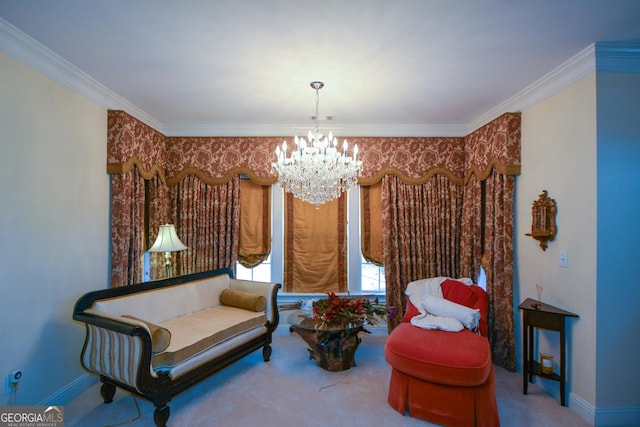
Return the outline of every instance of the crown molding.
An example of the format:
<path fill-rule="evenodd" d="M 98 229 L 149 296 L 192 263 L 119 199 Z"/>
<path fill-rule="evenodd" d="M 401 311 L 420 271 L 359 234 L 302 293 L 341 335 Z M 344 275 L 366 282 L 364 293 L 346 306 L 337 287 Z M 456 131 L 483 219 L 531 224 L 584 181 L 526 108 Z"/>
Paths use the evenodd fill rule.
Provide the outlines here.
<path fill-rule="evenodd" d="M 162 123 L 119 95 L 111 91 L 87 74 L 40 43 L 6 21 L 0 17 L 0 50 L 31 67 L 93 102 L 107 109 L 124 110 L 146 124 L 158 130 L 162 127 Z"/>
<path fill-rule="evenodd" d="M 596 51 L 596 68 L 597 72 L 608 73 L 640 73 L 640 42 L 598 42 L 595 47 Z"/>
<path fill-rule="evenodd" d="M 503 114 L 507 112 L 520 112 L 540 102 L 567 87 L 581 80 L 596 71 L 596 52 L 595 45 L 592 44 L 539 79 L 500 104 L 485 113 L 470 123 L 468 133 L 470 133 Z"/>
<path fill-rule="evenodd" d="M 167 124 L 162 127 L 161 132 L 167 136 L 201 137 L 212 136 L 262 136 L 291 137 L 296 134 L 304 136 L 310 129 L 310 125 L 290 124 L 275 125 L 271 124 Z M 424 137 L 455 137 L 466 136 L 468 127 L 464 125 L 417 125 L 413 124 L 401 125 L 391 125 L 369 124 L 345 125 L 334 124 L 325 127 L 321 125 L 320 130 L 330 130 L 338 137 Z"/>

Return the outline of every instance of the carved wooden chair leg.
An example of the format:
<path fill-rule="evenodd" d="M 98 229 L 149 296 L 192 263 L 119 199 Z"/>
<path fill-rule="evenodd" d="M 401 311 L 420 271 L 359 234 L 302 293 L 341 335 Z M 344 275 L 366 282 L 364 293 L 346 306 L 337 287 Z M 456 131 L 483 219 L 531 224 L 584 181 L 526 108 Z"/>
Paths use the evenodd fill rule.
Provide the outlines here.
<path fill-rule="evenodd" d="M 163 404 L 156 407 L 154 413 L 154 422 L 157 427 L 165 427 L 167 422 L 170 415 L 170 408 L 167 404 Z"/>
<path fill-rule="evenodd" d="M 116 391 L 116 387 L 112 384 L 106 383 L 102 383 L 102 385 L 100 389 L 100 393 L 103 399 L 105 404 L 108 404 L 112 402 Z"/>
<path fill-rule="evenodd" d="M 266 363 L 267 362 L 269 361 L 271 356 L 272 350 L 271 346 L 268 344 L 266 344 L 263 348 L 263 359 Z"/>

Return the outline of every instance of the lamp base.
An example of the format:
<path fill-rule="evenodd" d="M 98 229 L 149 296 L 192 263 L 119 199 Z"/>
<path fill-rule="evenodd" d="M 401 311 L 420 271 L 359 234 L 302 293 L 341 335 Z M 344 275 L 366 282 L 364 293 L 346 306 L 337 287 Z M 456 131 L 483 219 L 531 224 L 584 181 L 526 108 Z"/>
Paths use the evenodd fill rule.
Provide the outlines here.
<path fill-rule="evenodd" d="M 173 277 L 173 266 L 171 262 L 171 253 L 169 252 L 165 252 L 165 263 L 166 277 L 169 278 Z"/>

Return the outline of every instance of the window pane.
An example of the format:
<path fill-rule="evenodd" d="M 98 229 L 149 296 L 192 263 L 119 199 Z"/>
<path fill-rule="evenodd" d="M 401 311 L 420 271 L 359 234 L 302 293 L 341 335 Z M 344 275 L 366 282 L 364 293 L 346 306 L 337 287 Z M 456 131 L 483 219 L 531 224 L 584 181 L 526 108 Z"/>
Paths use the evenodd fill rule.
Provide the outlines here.
<path fill-rule="evenodd" d="M 236 263 L 236 278 L 242 280 L 252 280 L 252 269 L 248 269 L 243 266 L 239 263 Z"/>
<path fill-rule="evenodd" d="M 363 292 L 384 292 L 386 288 L 385 284 L 384 267 L 380 267 L 368 262 L 366 262 L 363 257 L 361 267 L 361 288 Z"/>
<path fill-rule="evenodd" d="M 271 267 L 270 263 L 264 262 L 253 268 L 253 280 L 263 282 L 271 282 Z"/>
<path fill-rule="evenodd" d="M 236 264 L 236 278 L 242 280 L 251 280 L 265 282 L 271 282 L 271 255 L 269 255 L 267 259 L 258 265 L 252 268 L 247 268 L 243 266 L 238 262 Z"/>

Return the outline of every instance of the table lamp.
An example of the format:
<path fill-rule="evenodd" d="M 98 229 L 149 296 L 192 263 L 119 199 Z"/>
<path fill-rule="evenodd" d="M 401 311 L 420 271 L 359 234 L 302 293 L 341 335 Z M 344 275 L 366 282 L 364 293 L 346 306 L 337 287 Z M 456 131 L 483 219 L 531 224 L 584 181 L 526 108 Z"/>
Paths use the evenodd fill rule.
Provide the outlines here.
<path fill-rule="evenodd" d="M 156 241 L 148 251 L 149 252 L 165 252 L 165 267 L 168 278 L 173 276 L 173 266 L 171 262 L 171 252 L 189 249 L 180 240 L 177 235 L 174 224 L 165 224 L 160 226 Z"/>

